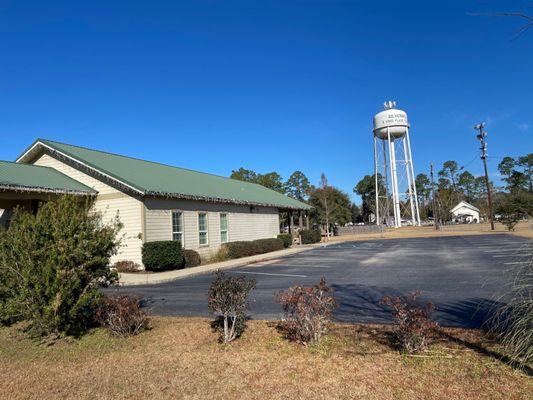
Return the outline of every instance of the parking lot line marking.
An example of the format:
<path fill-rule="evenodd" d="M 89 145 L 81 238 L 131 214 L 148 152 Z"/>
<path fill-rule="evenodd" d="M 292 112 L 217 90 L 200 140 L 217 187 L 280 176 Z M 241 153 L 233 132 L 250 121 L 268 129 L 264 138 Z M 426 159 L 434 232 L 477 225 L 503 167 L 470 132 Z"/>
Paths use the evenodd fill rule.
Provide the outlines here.
<path fill-rule="evenodd" d="M 268 265 L 276 263 L 280 261 L 280 259 L 274 259 L 272 260 L 260 261 L 253 263 L 247 265 L 249 266 L 261 266 Z"/>
<path fill-rule="evenodd" d="M 532 255 L 530 254 L 525 254 L 521 253 L 523 254 L 516 254 L 498 255 L 493 255 L 493 257 L 498 258 L 509 257 L 507 258 L 514 257 L 524 257 Z"/>
<path fill-rule="evenodd" d="M 531 262 L 525 261 L 521 262 L 512 262 L 504 263 L 504 265 L 512 265 L 523 264 L 527 264 Z"/>
<path fill-rule="evenodd" d="M 510 247 L 515 247 L 520 246 L 515 243 L 506 245 L 507 244 L 494 243 L 496 244 L 490 245 L 481 245 L 475 246 L 480 249 L 490 248 L 488 249 L 498 247 L 498 248 L 505 247 L 503 248 Z"/>
<path fill-rule="evenodd" d="M 306 275 L 288 274 L 268 273 L 261 272 L 243 271 L 231 271 L 236 273 L 251 274 L 263 275 L 274 276 L 295 277 L 301 277 L 305 278 L 307 277 Z"/>
<path fill-rule="evenodd" d="M 482 250 L 486 253 L 516 253 L 522 251 L 524 251 L 524 249 L 513 249 L 509 250 L 499 249 L 496 249 L 492 250 Z"/>

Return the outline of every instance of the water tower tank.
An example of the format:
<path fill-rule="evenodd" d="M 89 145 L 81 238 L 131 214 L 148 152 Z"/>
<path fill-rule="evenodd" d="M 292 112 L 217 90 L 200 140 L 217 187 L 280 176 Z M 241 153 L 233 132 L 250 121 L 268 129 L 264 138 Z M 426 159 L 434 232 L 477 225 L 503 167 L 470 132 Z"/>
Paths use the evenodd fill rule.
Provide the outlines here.
<path fill-rule="evenodd" d="M 385 103 L 386 109 L 376 114 L 373 119 L 373 124 L 374 128 L 373 131 L 376 136 L 381 139 L 387 139 L 387 127 L 390 133 L 391 139 L 404 137 L 407 131 L 410 126 L 408 121 L 406 112 L 402 110 L 391 107 L 389 109 L 391 103 Z M 393 102 L 392 105 L 396 106 Z"/>

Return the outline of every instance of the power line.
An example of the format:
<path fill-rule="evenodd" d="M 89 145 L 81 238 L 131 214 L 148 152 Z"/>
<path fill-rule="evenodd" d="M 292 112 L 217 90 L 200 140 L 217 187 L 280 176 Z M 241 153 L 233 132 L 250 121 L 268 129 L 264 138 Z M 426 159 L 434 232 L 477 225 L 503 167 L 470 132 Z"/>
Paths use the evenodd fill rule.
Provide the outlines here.
<path fill-rule="evenodd" d="M 464 169 L 475 161 L 476 161 L 478 156 L 480 155 L 478 154 L 476 154 L 472 159 L 472 160 L 467 163 L 466 164 L 461 166 L 460 169 L 461 170 L 463 170 Z"/>
<path fill-rule="evenodd" d="M 518 158 L 523 156 L 512 156 L 506 155 L 508 156 L 502 156 L 498 155 L 496 156 L 487 156 L 487 158 L 496 159 L 502 159 L 506 157 L 514 158 Z"/>

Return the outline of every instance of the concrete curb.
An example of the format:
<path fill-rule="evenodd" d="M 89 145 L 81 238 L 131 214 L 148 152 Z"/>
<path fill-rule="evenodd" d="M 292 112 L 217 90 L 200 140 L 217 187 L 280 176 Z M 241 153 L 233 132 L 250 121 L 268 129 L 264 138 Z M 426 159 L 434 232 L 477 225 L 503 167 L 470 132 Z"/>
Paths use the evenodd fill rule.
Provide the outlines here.
<path fill-rule="evenodd" d="M 259 262 L 271 260 L 278 258 L 300 253 L 320 247 L 326 246 L 330 244 L 321 243 L 304 245 L 293 248 L 276 251 L 259 255 L 199 266 L 194 268 L 177 270 L 149 274 L 135 273 L 119 273 L 119 286 L 130 286 L 156 284 L 177 280 L 198 275 L 208 274 L 218 270 L 223 270 L 236 268 Z"/>

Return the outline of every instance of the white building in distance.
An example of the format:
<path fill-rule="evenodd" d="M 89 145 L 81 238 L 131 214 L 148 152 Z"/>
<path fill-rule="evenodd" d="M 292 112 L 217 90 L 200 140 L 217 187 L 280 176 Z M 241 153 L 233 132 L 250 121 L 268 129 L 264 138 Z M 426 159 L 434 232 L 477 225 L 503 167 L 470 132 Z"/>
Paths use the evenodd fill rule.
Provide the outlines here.
<path fill-rule="evenodd" d="M 462 201 L 453 208 L 451 210 L 452 217 L 455 222 L 462 223 L 480 223 L 480 210 L 476 207 L 465 201 Z"/>

